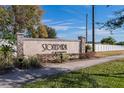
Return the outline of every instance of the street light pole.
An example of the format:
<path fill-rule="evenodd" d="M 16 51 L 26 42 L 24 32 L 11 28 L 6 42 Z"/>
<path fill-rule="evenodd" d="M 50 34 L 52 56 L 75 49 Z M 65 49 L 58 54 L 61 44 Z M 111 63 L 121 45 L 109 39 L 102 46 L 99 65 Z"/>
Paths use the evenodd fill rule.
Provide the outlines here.
<path fill-rule="evenodd" d="M 86 44 L 88 41 L 88 14 L 86 14 Z"/>
<path fill-rule="evenodd" d="M 92 5 L 92 51 L 95 52 L 95 29 L 94 16 L 94 5 Z"/>

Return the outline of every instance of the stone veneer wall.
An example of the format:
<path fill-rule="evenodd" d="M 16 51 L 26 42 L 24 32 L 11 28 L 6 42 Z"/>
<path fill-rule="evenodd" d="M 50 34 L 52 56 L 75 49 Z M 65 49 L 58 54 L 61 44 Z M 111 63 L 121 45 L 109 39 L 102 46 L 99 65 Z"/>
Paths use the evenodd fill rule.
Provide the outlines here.
<path fill-rule="evenodd" d="M 23 41 L 24 35 L 21 33 L 17 33 L 17 57 L 22 57 L 23 55 Z"/>

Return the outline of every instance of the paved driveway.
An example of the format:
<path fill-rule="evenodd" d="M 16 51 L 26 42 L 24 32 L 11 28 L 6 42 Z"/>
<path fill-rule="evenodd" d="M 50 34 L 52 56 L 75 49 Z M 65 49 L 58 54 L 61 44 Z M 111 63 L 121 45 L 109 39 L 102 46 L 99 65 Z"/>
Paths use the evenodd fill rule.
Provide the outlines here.
<path fill-rule="evenodd" d="M 84 60 L 80 61 L 70 62 L 59 64 L 46 64 L 44 68 L 39 69 L 35 69 L 23 70 L 15 69 L 11 72 L 7 74 L 1 75 L 0 76 L 0 87 L 8 88 L 13 87 L 20 87 L 22 83 L 28 82 L 36 79 L 37 78 L 44 78 L 48 76 L 54 75 L 60 73 L 68 72 L 78 70 L 82 68 L 84 68 L 95 65 L 100 64 L 111 61 L 112 60 L 123 58 L 124 58 L 124 55 L 117 55 L 119 56 L 114 56 L 102 58 L 89 60 Z"/>

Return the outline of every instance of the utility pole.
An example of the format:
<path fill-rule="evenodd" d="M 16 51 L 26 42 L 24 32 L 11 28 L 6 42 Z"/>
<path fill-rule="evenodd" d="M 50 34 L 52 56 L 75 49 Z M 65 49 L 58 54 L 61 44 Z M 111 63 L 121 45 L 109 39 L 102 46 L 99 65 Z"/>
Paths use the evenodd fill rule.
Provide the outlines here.
<path fill-rule="evenodd" d="M 95 29 L 94 16 L 94 5 L 92 5 L 92 51 L 95 52 Z"/>
<path fill-rule="evenodd" d="M 86 14 L 86 44 L 88 41 L 88 14 Z"/>

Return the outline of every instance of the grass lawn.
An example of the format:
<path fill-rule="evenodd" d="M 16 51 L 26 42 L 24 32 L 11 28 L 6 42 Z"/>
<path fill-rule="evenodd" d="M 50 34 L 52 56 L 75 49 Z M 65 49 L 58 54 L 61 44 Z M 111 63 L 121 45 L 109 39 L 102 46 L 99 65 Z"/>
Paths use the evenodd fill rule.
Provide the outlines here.
<path fill-rule="evenodd" d="M 110 51 L 100 52 L 96 52 L 95 56 L 98 58 L 103 57 L 111 56 L 124 54 L 124 53 L 123 49 L 122 51 Z"/>
<path fill-rule="evenodd" d="M 64 88 L 62 87 L 67 88 L 71 87 L 78 88 L 95 88 L 99 87 L 104 88 L 124 88 L 124 59 L 118 59 L 120 60 L 116 60 L 111 62 L 98 65 L 91 67 L 85 68 L 78 71 L 68 73 L 61 75 L 59 75 L 51 77 L 44 79 L 42 79 L 38 81 L 31 83 L 24 84 L 23 87 L 30 88 L 42 88 L 40 87 L 45 88 L 43 87 L 50 88 Z"/>

